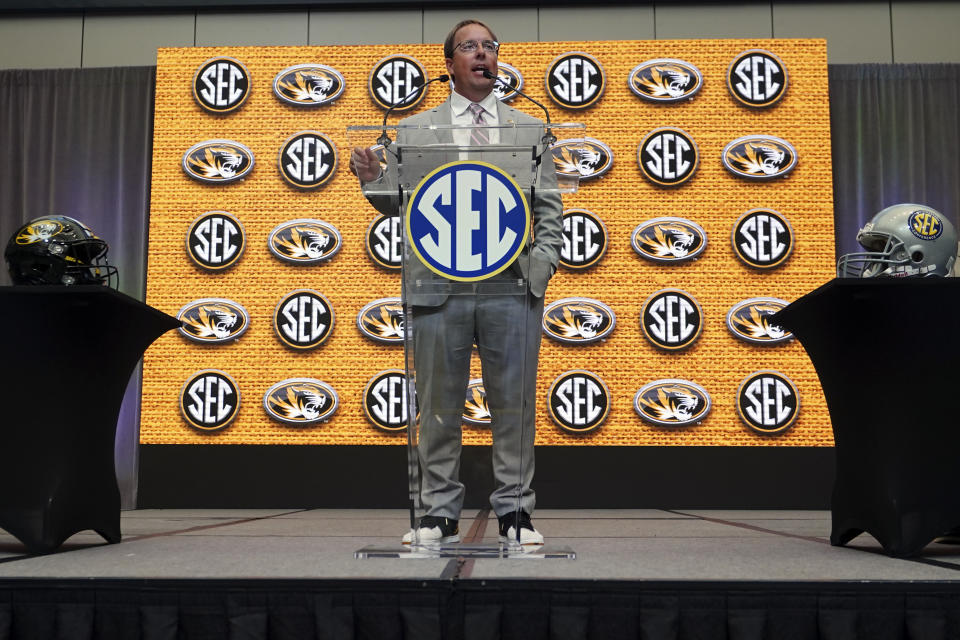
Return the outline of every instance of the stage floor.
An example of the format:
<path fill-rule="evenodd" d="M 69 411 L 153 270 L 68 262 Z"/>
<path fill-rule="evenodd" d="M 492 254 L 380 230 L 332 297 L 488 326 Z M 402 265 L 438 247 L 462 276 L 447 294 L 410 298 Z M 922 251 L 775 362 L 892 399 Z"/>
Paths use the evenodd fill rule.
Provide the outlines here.
<path fill-rule="evenodd" d="M 871 535 L 863 534 L 845 548 L 829 545 L 830 515 L 827 511 L 613 510 L 542 510 L 535 513 L 534 523 L 552 545 L 566 545 L 576 552 L 576 559 L 476 559 L 354 559 L 354 551 L 368 545 L 396 545 L 409 523 L 405 510 L 132 510 L 122 514 L 123 542 L 111 546 L 91 531 L 71 537 L 57 553 L 30 557 L 20 543 L 6 533 L 0 533 L 0 578 L 48 578 L 358 579 L 581 579 L 660 581 L 960 581 L 960 546 L 931 543 L 919 557 L 908 559 L 887 558 Z M 496 542 L 496 518 L 487 511 L 467 511 L 459 526 L 466 542 Z"/>

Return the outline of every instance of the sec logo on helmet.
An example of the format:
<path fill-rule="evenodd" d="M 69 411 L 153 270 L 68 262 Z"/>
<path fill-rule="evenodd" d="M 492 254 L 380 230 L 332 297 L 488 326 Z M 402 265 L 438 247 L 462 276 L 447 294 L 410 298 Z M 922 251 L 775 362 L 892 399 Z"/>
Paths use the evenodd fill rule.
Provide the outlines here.
<path fill-rule="evenodd" d="M 373 301 L 364 306 L 357 314 L 356 322 L 359 331 L 366 337 L 376 342 L 387 344 L 402 344 L 404 339 L 404 310 L 400 297 L 391 297 Z"/>
<path fill-rule="evenodd" d="M 328 300 L 321 293 L 308 289 L 300 289 L 291 292 L 282 298 L 275 308 L 273 319 L 275 332 L 279 340 L 288 347 L 299 351 L 313 349 L 323 344 L 332 334 L 335 318 L 334 311 Z"/>
<path fill-rule="evenodd" d="M 794 169 L 798 160 L 796 151 L 790 143 L 778 137 L 759 135 L 750 135 L 733 140 L 725 146 L 721 156 L 723 165 L 734 175 L 751 180 L 771 180 L 784 177 Z"/>
<path fill-rule="evenodd" d="M 471 282 L 485 279 L 506 270 L 521 251 L 529 234 L 531 215 L 529 205 L 523 193 L 511 176 L 494 165 L 473 161 L 456 161 L 441 166 L 425 176 L 410 196 L 405 223 L 408 245 L 420 261 L 430 270 L 452 280 Z"/>
<path fill-rule="evenodd" d="M 701 335 L 703 328 L 703 311 L 698 301 L 688 293 L 679 289 L 669 288 L 657 291 L 646 299 L 642 307 L 640 318 L 641 329 L 644 335 L 654 346 L 667 351 L 678 351 L 690 347 Z"/>
<path fill-rule="evenodd" d="M 674 127 L 662 127 L 649 132 L 638 146 L 637 155 L 638 165 L 645 178 L 656 185 L 666 187 L 677 187 L 691 179 L 698 168 L 699 162 L 698 147 L 690 136 L 682 130 Z"/>
<path fill-rule="evenodd" d="M 599 301 L 587 298 L 573 297 L 555 301 L 546 307 L 543 314 L 542 327 L 543 331 L 549 338 L 565 344 L 586 344 L 604 340 L 613 332 L 616 324 L 615 314 L 609 306 Z"/>
<path fill-rule="evenodd" d="M 563 431 L 576 434 L 586 434 L 598 430 L 608 417 L 611 404 L 611 395 L 609 389 L 599 376 L 589 371 L 581 370 L 572 370 L 564 373 L 557 377 L 552 384 L 548 396 L 548 409 L 553 420 Z"/>
<path fill-rule="evenodd" d="M 926 209 L 919 209 L 912 212 L 908 217 L 908 227 L 911 233 L 917 238 L 921 240 L 930 241 L 935 240 L 942 235 L 944 228 L 943 222 L 934 211 Z"/>
<path fill-rule="evenodd" d="M 206 369 L 194 373 L 182 386 L 179 397 L 179 403 L 182 415 L 188 425 L 202 432 L 216 432 L 227 428 L 237 416 L 240 408 L 240 392 L 235 380 L 227 373 L 214 369 Z"/>
<path fill-rule="evenodd" d="M 575 51 L 561 54 L 548 65 L 545 81 L 547 93 L 554 102 L 567 109 L 579 110 L 591 107 L 601 98 L 605 90 L 606 78 L 603 67 L 597 58 L 583 52 Z"/>
<path fill-rule="evenodd" d="M 398 271 L 402 268 L 403 248 L 402 224 L 401 217 L 397 216 L 380 216 L 374 219 L 368 227 L 365 237 L 365 247 L 370 258 L 375 264 L 390 271 Z"/>
<path fill-rule="evenodd" d="M 788 83 L 788 75 L 785 65 L 774 53 L 760 49 L 751 49 L 736 56 L 729 66 L 727 73 L 727 86 L 732 96 L 743 105 L 750 107 L 769 107 L 781 100 L 787 91 Z"/>
<path fill-rule="evenodd" d="M 792 226 L 784 216 L 775 210 L 767 208 L 756 208 L 746 212 L 734 223 L 731 234 L 731 245 L 736 256 L 745 264 L 755 269 L 768 270 L 777 268 L 784 264 L 791 255 L 794 244 L 794 232 Z"/>
<path fill-rule="evenodd" d="M 329 420 L 335 413 L 339 405 L 338 395 L 332 386 L 322 381 L 309 378 L 291 378 L 274 384 L 265 393 L 263 399 L 263 408 L 270 418 L 291 426 L 309 426 Z"/>
<path fill-rule="evenodd" d="M 335 145 L 327 135 L 316 131 L 301 131 L 288 138 L 281 147 L 278 158 L 278 167 L 282 177 L 288 184 L 299 189 L 307 190 L 316 189 L 326 184 L 335 174 L 338 159 Z"/>
<path fill-rule="evenodd" d="M 602 259 L 606 252 L 608 244 L 608 231 L 601 219 L 594 213 L 586 209 L 572 208 L 563 211 L 562 223 L 563 227 L 563 242 L 560 253 L 560 265 L 572 270 L 584 270 L 594 266 Z"/>
<path fill-rule="evenodd" d="M 642 420 L 656 426 L 665 427 L 684 427 L 700 423 L 708 416 L 712 405 L 710 396 L 704 387 L 690 381 L 679 379 L 661 379 L 649 383 L 641 388 L 634 397 L 634 409 Z"/>
<path fill-rule="evenodd" d="M 249 96 L 251 87 L 250 73 L 240 61 L 230 57 L 216 57 L 205 61 L 195 72 L 192 84 L 193 95 L 198 105 L 208 112 L 216 114 L 228 114 L 242 107 Z"/>
<path fill-rule="evenodd" d="M 273 91 L 275 96 L 284 103 L 297 107 L 314 107 L 329 104 L 335 101 L 343 94 L 345 87 L 345 81 L 343 75 L 337 70 L 323 64 L 298 64 L 285 69 L 276 75 L 273 82 Z"/>
<path fill-rule="evenodd" d="M 481 377 L 469 381 L 466 393 L 464 408 L 462 419 L 464 423 L 475 426 L 480 426 L 489 427 L 492 418 L 487 401 L 487 397 Z"/>
<path fill-rule="evenodd" d="M 368 421 L 379 430 L 394 433 L 403 431 L 407 428 L 408 404 L 408 386 L 404 371 L 400 369 L 388 369 L 375 374 L 367 383 L 363 392 L 363 410 Z"/>
<path fill-rule="evenodd" d="M 368 89 L 370 97 L 377 106 L 385 110 L 392 108 L 396 111 L 403 112 L 410 110 L 422 101 L 426 94 L 425 87 L 427 79 L 426 69 L 415 58 L 400 54 L 384 57 L 373 66 L 368 79 Z"/>
<path fill-rule="evenodd" d="M 254 156 L 249 148 L 238 142 L 222 139 L 214 139 L 195 144 L 184 153 L 181 163 L 183 171 L 190 177 L 205 184 L 225 184 L 238 181 L 246 177 L 254 168 Z"/>
<path fill-rule="evenodd" d="M 283 223 L 274 228 L 268 237 L 268 246 L 271 253 L 281 261 L 302 265 L 311 265 L 326 262 L 333 258 L 342 249 L 342 236 L 336 227 L 324 221 L 312 219 L 298 219 Z"/>
<path fill-rule="evenodd" d="M 756 297 L 740 301 L 732 306 L 726 315 L 726 324 L 728 329 L 734 337 L 751 344 L 766 345 L 773 345 L 785 343 L 793 339 L 793 334 L 777 324 L 770 321 L 770 317 L 784 308 L 789 304 L 787 301 L 770 297 Z"/>
<path fill-rule="evenodd" d="M 198 266 L 208 271 L 222 271 L 234 266 L 244 253 L 246 237 L 244 227 L 236 217 L 226 211 L 208 211 L 197 218 L 191 223 L 186 236 L 186 251 L 191 260 Z"/>
<path fill-rule="evenodd" d="M 614 155 L 612 149 L 602 141 L 587 136 L 582 139 L 571 139 L 558 141 L 550 145 L 556 170 L 559 176 L 567 176 L 578 177 L 581 182 L 601 177 L 613 167 Z"/>
<path fill-rule="evenodd" d="M 697 67 L 685 61 L 674 59 L 654 59 L 642 63 L 633 69 L 628 78 L 628 85 L 632 92 L 640 98 L 654 102 L 667 103 L 691 99 L 699 92 L 703 84 L 703 76 Z"/>
<path fill-rule="evenodd" d="M 799 392 L 795 384 L 787 377 L 778 371 L 760 370 L 746 377 L 741 383 L 736 395 L 736 406 L 737 412 L 744 424 L 755 433 L 772 436 L 781 435 L 791 428 L 798 417 L 800 406 Z"/>
<path fill-rule="evenodd" d="M 219 344 L 238 340 L 247 330 L 250 322 L 249 315 L 244 307 L 231 300 L 219 298 L 206 298 L 193 301 L 182 307 L 176 317 L 182 324 L 178 329 L 183 336 L 192 341 L 207 344 Z"/>
<path fill-rule="evenodd" d="M 660 217 L 643 222 L 635 228 L 631 236 L 631 246 L 640 257 L 656 263 L 674 263 L 685 262 L 697 259 L 705 250 L 707 245 L 707 234 L 701 226 L 692 221 L 675 217 Z"/>

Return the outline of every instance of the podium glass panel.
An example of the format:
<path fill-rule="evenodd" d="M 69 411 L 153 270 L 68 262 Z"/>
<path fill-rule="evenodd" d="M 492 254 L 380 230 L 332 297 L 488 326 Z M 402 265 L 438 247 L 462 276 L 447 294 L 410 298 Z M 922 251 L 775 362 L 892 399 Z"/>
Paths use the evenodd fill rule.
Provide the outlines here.
<path fill-rule="evenodd" d="M 480 540 L 460 540 L 459 535 L 438 528 L 442 538 L 421 539 L 417 526 L 423 516 L 458 519 L 463 505 L 464 487 L 458 480 L 463 423 L 492 430 L 495 487 L 490 499 L 494 512 L 505 516 L 522 510 L 532 513 L 534 497 L 532 489 L 537 355 L 540 343 L 543 291 L 551 266 L 533 245 L 537 207 L 562 208 L 559 194 L 571 189 L 571 181 L 560 187 L 542 125 L 481 126 L 490 145 L 462 145 L 453 142 L 471 139 L 461 126 L 388 127 L 398 140 L 393 143 L 382 136 L 376 149 L 383 159 L 379 178 L 363 184 L 364 194 L 382 215 L 400 215 L 404 231 L 401 297 L 404 307 L 404 356 L 407 381 L 408 492 L 411 501 L 410 530 L 402 545 L 357 550 L 356 557 L 573 557 L 572 550 L 521 544 L 519 538 L 483 544 Z M 349 127 L 351 146 L 370 147 L 369 139 L 385 130 L 380 127 Z M 530 293 L 540 280 L 540 296 Z"/>

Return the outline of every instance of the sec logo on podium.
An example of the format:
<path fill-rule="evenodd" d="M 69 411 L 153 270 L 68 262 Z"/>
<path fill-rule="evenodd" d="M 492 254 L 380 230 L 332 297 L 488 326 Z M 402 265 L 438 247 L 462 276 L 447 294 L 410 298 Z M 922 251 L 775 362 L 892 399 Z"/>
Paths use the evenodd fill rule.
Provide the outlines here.
<path fill-rule="evenodd" d="M 410 246 L 421 262 L 432 271 L 449 279 L 468 282 L 486 279 L 506 269 L 520 253 L 529 233 L 531 216 L 529 206 L 521 190 L 509 174 L 490 164 L 476 161 L 457 161 L 443 165 L 427 175 L 412 193 L 407 209 L 406 232 Z"/>

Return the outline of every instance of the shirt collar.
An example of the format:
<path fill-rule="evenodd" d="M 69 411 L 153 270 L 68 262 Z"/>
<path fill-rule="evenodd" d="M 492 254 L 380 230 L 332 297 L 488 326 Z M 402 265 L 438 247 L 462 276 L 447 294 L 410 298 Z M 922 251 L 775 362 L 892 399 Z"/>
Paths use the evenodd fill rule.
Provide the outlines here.
<path fill-rule="evenodd" d="M 469 106 L 473 102 L 455 91 L 452 91 L 450 95 L 451 111 L 455 117 L 462 117 L 467 111 Z M 477 104 L 480 104 L 491 118 L 497 118 L 497 105 L 498 101 L 494 92 L 492 90 L 485 98 Z"/>

